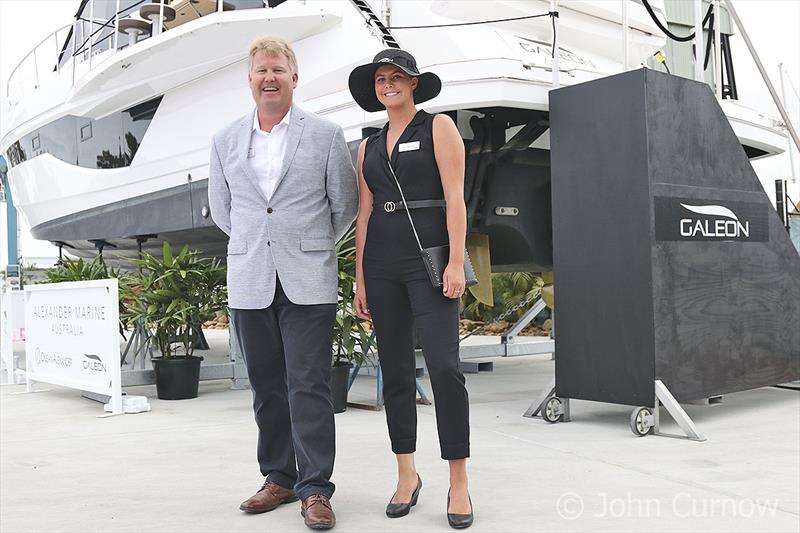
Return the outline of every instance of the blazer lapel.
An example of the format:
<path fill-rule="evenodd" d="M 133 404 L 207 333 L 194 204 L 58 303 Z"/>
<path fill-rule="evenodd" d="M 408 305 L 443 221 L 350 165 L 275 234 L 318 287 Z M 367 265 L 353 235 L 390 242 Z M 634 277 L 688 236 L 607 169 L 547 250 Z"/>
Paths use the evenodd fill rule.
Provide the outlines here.
<path fill-rule="evenodd" d="M 265 202 L 268 203 L 266 198 L 256 177 L 251 173 L 250 164 L 248 160 L 248 155 L 250 150 L 253 125 L 253 120 L 255 109 L 254 107 L 253 113 L 249 114 L 243 119 L 237 132 L 236 138 L 237 144 L 235 149 L 238 153 L 238 157 L 239 166 L 244 174 Z"/>
<path fill-rule="evenodd" d="M 292 104 L 291 113 L 291 118 L 281 170 L 275 187 L 276 192 L 287 173 L 298 149 L 304 126 L 304 121 L 305 117 L 303 111 L 298 107 Z"/>

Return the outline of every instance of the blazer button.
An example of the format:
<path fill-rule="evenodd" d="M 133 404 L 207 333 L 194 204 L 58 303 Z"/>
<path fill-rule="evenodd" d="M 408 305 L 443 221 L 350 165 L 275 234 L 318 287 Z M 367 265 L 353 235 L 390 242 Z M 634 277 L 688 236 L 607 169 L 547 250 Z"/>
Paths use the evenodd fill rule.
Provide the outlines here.
<path fill-rule="evenodd" d="M 267 213 L 270 214 L 273 212 L 273 208 L 269 207 L 267 210 Z"/>

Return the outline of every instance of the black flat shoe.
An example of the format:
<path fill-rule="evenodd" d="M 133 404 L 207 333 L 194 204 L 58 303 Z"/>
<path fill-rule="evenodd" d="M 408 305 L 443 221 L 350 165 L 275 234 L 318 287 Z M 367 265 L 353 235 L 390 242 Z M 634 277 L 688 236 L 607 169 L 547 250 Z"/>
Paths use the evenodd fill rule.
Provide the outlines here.
<path fill-rule="evenodd" d="M 398 518 L 409 514 L 411 507 L 417 504 L 418 497 L 422 486 L 422 482 L 420 476 L 417 474 L 418 483 L 412 495 L 410 502 L 402 503 L 389 503 L 386 508 L 386 515 L 390 518 Z"/>
<path fill-rule="evenodd" d="M 471 499 L 471 497 L 469 498 L 470 504 L 470 508 L 471 510 L 469 514 L 456 514 L 447 512 L 447 517 L 450 527 L 456 529 L 465 529 L 470 527 L 473 523 L 474 518 Z M 449 511 L 450 495 L 450 491 L 448 491 L 447 504 L 447 508 Z"/>

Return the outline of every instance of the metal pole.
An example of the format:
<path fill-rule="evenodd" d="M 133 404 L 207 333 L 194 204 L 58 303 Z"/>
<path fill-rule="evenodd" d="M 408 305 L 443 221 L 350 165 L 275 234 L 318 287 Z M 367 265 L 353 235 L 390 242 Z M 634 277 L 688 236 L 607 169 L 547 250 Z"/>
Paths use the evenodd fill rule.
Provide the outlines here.
<path fill-rule="evenodd" d="M 779 179 L 775 180 L 776 191 L 775 189 L 776 197 L 776 209 L 782 224 L 788 232 L 790 228 L 788 220 L 788 210 L 786 188 L 786 180 Z"/>
<path fill-rule="evenodd" d="M 695 60 L 694 77 L 695 81 L 704 81 L 704 76 L 703 59 L 704 55 L 703 38 L 703 23 L 702 0 L 694 0 L 695 34 L 694 44 L 695 46 Z"/>
<path fill-rule="evenodd" d="M 777 94 L 761 61 L 735 9 L 731 0 L 725 0 L 727 6 L 731 16 L 740 32 L 764 80 L 776 106 L 794 142 L 796 148 L 800 151 L 800 140 L 780 99 Z"/>
<path fill-rule="evenodd" d="M 789 143 L 788 149 L 790 161 L 790 165 L 792 178 L 792 182 L 795 183 L 797 179 L 794 156 L 794 152 L 795 150 L 791 143 L 791 139 L 787 139 L 788 145 Z M 785 88 L 784 75 L 783 63 L 779 63 L 778 67 L 780 74 L 781 89 L 783 101 L 787 101 Z"/>
<path fill-rule="evenodd" d="M 91 1 L 90 8 L 89 39 L 89 57 L 88 68 L 91 72 L 92 64 L 92 50 L 94 39 L 94 0 L 89 0 Z"/>
<path fill-rule="evenodd" d="M 628 0 L 622 0 L 622 14 L 623 36 L 623 72 L 627 71 L 629 67 L 629 48 L 630 32 L 629 23 Z"/>
<path fill-rule="evenodd" d="M 722 100 L 722 73 L 721 66 L 722 62 L 721 53 L 721 41 L 720 37 L 721 30 L 722 14 L 720 0 L 714 0 L 714 6 L 714 64 L 712 69 L 715 88 L 715 93 L 718 100 Z"/>
<path fill-rule="evenodd" d="M 552 60 L 552 84 L 554 89 L 559 88 L 559 59 L 558 34 L 557 30 L 558 28 L 558 17 L 554 15 L 556 14 L 558 9 L 558 0 L 550 0 L 551 14 L 553 27 Z"/>
<path fill-rule="evenodd" d="M 8 166 L 4 157 L 0 154 L 0 181 L 2 181 L 5 191 L 6 213 L 7 260 L 7 265 L 17 265 L 19 258 L 17 213 L 9 185 L 7 173 L 8 171 Z"/>
<path fill-rule="evenodd" d="M 158 23 L 156 34 L 156 35 L 160 35 L 162 31 L 162 26 L 164 19 L 164 8 L 165 2 L 160 0 L 159 5 L 159 17 L 157 21 Z"/>
<path fill-rule="evenodd" d="M 75 54 L 76 46 L 78 42 L 77 30 L 78 26 L 77 17 L 73 24 L 73 30 L 72 34 L 73 40 L 72 39 L 73 44 L 70 51 L 70 56 L 72 60 L 72 81 L 71 86 L 74 86 L 75 76 L 76 63 Z"/>
<path fill-rule="evenodd" d="M 381 10 L 381 17 L 383 22 L 385 26 L 391 26 L 391 8 L 389 5 L 389 0 L 383 0 Z"/>
<path fill-rule="evenodd" d="M 37 49 L 34 49 L 33 52 L 34 64 L 35 72 L 36 84 L 35 88 L 38 88 L 40 84 L 39 77 L 38 68 Z"/>
<path fill-rule="evenodd" d="M 116 4 L 115 24 L 114 29 L 114 49 L 116 52 L 118 48 L 119 30 L 119 24 L 120 4 L 120 0 L 116 0 Z"/>

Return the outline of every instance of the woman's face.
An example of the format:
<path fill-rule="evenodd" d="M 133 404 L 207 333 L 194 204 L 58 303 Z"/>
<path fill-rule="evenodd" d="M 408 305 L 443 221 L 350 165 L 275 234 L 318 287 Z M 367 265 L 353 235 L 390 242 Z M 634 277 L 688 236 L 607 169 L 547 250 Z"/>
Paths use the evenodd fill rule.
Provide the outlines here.
<path fill-rule="evenodd" d="M 418 81 L 416 77 L 411 77 L 401 69 L 393 65 L 386 65 L 378 68 L 375 73 L 375 87 L 376 95 L 380 103 L 387 108 L 400 107 L 406 105 L 410 102 L 413 106 L 413 93 L 417 86 Z"/>

